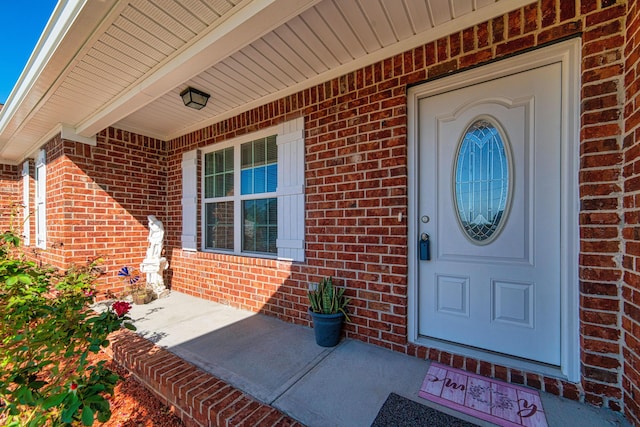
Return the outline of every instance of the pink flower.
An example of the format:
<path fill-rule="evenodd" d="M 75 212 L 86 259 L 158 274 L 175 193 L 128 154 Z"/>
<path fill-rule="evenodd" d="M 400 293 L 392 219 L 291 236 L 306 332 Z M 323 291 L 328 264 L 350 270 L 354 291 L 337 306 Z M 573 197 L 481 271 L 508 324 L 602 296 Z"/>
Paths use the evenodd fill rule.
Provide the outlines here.
<path fill-rule="evenodd" d="M 131 308 L 131 304 L 127 302 L 122 301 L 118 301 L 114 303 L 113 302 L 112 308 L 114 312 L 119 316 L 117 317 L 121 317 L 125 315 L 129 312 Z"/>

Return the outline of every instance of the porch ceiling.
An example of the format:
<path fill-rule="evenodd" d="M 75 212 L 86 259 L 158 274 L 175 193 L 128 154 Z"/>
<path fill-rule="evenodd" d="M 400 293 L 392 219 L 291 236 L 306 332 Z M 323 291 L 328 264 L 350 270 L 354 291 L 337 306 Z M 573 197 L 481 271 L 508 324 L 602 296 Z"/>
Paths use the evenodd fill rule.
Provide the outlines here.
<path fill-rule="evenodd" d="M 164 140 L 168 140 L 295 92 L 518 8 L 532 0 L 101 0 L 60 0 L 56 9 L 26 68 L 0 114 L 0 162 L 19 163 L 62 129 L 80 139 L 92 137 L 104 128 L 112 126 Z M 212 95 L 205 109 L 198 111 L 184 107 L 178 93 L 189 85 Z"/>

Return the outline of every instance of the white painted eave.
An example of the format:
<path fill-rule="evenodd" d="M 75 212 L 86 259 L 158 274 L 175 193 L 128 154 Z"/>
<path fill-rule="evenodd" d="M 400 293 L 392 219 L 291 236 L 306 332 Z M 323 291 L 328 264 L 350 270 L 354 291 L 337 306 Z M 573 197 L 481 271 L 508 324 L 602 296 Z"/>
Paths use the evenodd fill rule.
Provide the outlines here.
<path fill-rule="evenodd" d="M 55 86 L 59 83 L 67 61 L 71 61 L 85 42 L 88 34 L 90 34 L 118 0 L 59 0 L 24 69 L 0 113 L 0 161 L 7 163 L 17 164 L 25 157 L 32 155 L 38 146 L 46 142 L 46 137 L 41 138 L 36 144 L 26 145 L 20 141 L 20 131 L 46 101 Z M 9 143 L 18 154 L 7 159 L 4 154 Z M 52 132 L 60 129 L 63 124 L 57 124 L 52 127 Z M 55 58 L 60 65 L 51 65 Z"/>
<path fill-rule="evenodd" d="M 321 0 L 247 0 L 241 8 L 218 26 L 212 29 L 189 47 L 169 60 L 137 84 L 129 91 L 79 125 L 76 130 L 79 135 L 90 136 L 115 123 L 132 112 L 141 108 L 212 66 L 320 1 Z"/>
<path fill-rule="evenodd" d="M 170 140 L 369 65 L 530 4 L 533 0 L 472 0 L 473 12 L 456 16 L 452 0 L 429 0 L 441 6 L 438 24 L 400 41 L 353 56 L 314 73 L 304 73 L 305 78 L 289 82 L 275 90 L 254 92 L 251 98 L 239 98 L 214 112 L 201 111 L 199 116 L 186 115 L 176 93 L 194 80 L 209 81 L 204 77 L 222 63 L 232 73 L 233 55 L 278 32 L 279 28 L 306 13 L 317 16 L 317 10 L 337 5 L 352 7 L 355 1 L 364 9 L 370 0 L 242 0 L 227 12 L 170 54 L 117 90 L 97 92 L 104 100 L 94 102 L 90 108 L 71 102 L 79 93 L 69 91 L 70 75 L 77 72 L 79 64 L 85 62 L 96 45 L 104 43 L 101 39 L 125 13 L 140 5 L 158 2 L 121 0 L 60 0 L 15 88 L 0 113 L 0 162 L 18 164 L 59 132 L 75 140 L 92 143 L 97 133 L 111 126 L 163 140 Z M 160 131 L 154 118 L 159 105 L 164 113 L 184 117 Z M 67 108 L 53 112 L 51 105 L 59 106 L 60 94 L 64 92 Z M 372 28 L 353 27 L 374 32 L 377 22 L 371 21 Z M 331 15 L 325 18 L 328 28 L 332 25 Z M 288 66 L 284 57 L 279 65 Z M 98 84 L 110 84 L 107 79 Z M 340 47 L 337 41 L 331 46 Z"/>
<path fill-rule="evenodd" d="M 191 126 L 181 129 L 175 133 L 164 135 L 156 135 L 156 138 L 163 140 L 170 140 L 238 115 L 242 113 L 265 104 L 299 92 L 335 78 L 399 54 L 431 41 L 441 38 L 517 9 L 531 3 L 531 0 L 510 0 L 507 2 L 503 1 L 480 9 L 472 14 L 465 15 L 459 18 L 437 26 L 415 36 L 362 57 L 342 66 L 334 68 L 310 78 L 299 84 L 290 86 L 283 90 L 272 93 L 219 115 L 215 116 Z M 136 129 L 125 129 L 135 133 Z"/>

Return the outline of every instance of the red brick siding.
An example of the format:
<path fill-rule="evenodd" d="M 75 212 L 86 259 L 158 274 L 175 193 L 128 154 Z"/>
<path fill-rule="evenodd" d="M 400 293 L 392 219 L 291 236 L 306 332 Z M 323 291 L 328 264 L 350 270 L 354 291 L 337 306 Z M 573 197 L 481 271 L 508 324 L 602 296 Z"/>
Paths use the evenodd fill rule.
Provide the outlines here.
<path fill-rule="evenodd" d="M 308 324 L 305 293 L 308 283 L 330 274 L 347 287 L 352 301 L 352 323 L 347 326 L 347 336 L 421 357 L 426 357 L 519 383 L 526 383 L 549 392 L 618 409 L 622 408 L 620 326 L 622 266 L 619 257 L 622 225 L 621 218 L 622 113 L 621 106 L 624 62 L 623 51 L 626 3 L 587 1 L 576 3 L 557 0 L 544 0 L 285 98 L 169 142 L 168 244 L 172 249 L 173 289 L 252 310 L 259 310 L 296 323 Z M 407 211 L 406 86 L 410 84 L 437 77 L 579 33 L 583 33 L 582 93 L 580 175 L 581 212 L 580 217 L 581 246 L 580 273 L 583 382 L 573 384 L 409 344 L 407 340 L 407 224 L 397 222 L 397 213 Z M 222 255 L 184 252 L 180 249 L 181 154 L 186 150 L 203 147 L 301 116 L 305 117 L 306 145 L 306 262 L 299 264 Z"/>
<path fill-rule="evenodd" d="M 166 210 L 166 163 L 164 142 L 114 129 L 110 129 L 98 135 L 96 147 L 56 138 L 47 144 L 47 250 L 41 252 L 40 256 L 43 261 L 63 268 L 73 263 L 83 265 L 89 260 L 101 257 L 104 261 L 102 266 L 106 274 L 101 278 L 102 286 L 116 292 L 123 292 L 123 282 L 117 278 L 117 270 L 124 265 L 138 266 L 144 257 L 147 244 L 147 215 L 154 214 L 162 221 Z"/>
<path fill-rule="evenodd" d="M 21 169 L 12 165 L 0 164 L 0 232 L 11 230 L 21 233 L 22 231 L 20 226 L 22 217 L 22 211 L 19 207 L 22 201 Z M 14 217 L 13 214 L 18 214 L 18 217 Z"/>
<path fill-rule="evenodd" d="M 640 203 L 640 42 L 640 3 L 636 0 L 628 2 L 626 29 L 626 41 L 624 55 L 625 62 L 624 73 L 624 174 L 624 228 L 623 233 L 624 255 L 623 259 L 624 277 L 622 292 L 622 337 L 623 375 L 622 382 L 624 393 L 625 414 L 636 425 L 640 425 L 640 273 Z"/>
<path fill-rule="evenodd" d="M 583 385 L 586 401 L 598 405 L 606 405 L 616 409 L 621 408 L 622 398 L 620 387 L 621 373 L 619 310 L 621 303 L 620 286 L 622 271 L 619 254 L 622 249 L 620 244 L 622 227 L 620 211 L 621 207 L 622 188 L 620 179 L 622 135 L 622 113 L 620 91 L 623 84 L 623 42 L 626 5 L 613 3 L 607 7 L 600 8 L 598 4 L 588 4 L 582 4 L 584 28 L 582 58 L 581 129 L 580 169 L 580 251 L 579 268 L 581 311 L 580 315 L 581 327 Z"/>

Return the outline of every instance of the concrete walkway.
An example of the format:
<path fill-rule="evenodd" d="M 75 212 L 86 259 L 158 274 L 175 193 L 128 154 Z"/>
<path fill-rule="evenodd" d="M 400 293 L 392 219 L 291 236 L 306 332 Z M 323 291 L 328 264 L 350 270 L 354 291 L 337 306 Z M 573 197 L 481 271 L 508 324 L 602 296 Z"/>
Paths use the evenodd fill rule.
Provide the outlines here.
<path fill-rule="evenodd" d="M 418 391 L 429 366 L 429 362 L 354 340 L 343 340 L 337 347 L 325 348 L 316 346 L 312 329 L 283 322 L 275 318 L 239 310 L 172 291 L 169 296 L 146 305 L 134 305 L 131 314 L 140 335 L 247 394 L 283 412 L 306 426 L 331 427 L 370 426 L 388 396 L 392 392 L 450 413 L 451 411 L 418 397 Z M 547 415 L 549 426 L 579 426 L 583 427 L 630 426 L 620 414 L 541 393 L 544 409 Z M 456 412 L 458 417 L 483 426 L 494 425 Z"/>

